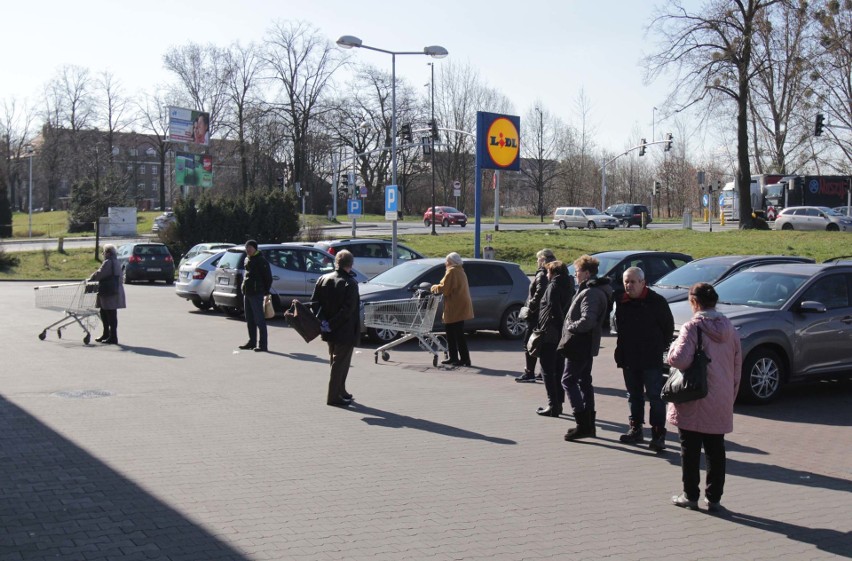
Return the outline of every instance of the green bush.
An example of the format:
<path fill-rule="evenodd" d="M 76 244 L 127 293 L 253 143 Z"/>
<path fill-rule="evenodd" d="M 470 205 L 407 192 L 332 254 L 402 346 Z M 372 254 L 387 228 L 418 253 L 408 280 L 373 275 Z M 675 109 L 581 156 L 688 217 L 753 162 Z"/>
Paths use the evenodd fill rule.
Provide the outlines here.
<path fill-rule="evenodd" d="M 18 257 L 10 254 L 6 252 L 3 248 L 0 248 L 0 271 L 4 272 L 8 272 L 19 265 L 20 261 Z"/>

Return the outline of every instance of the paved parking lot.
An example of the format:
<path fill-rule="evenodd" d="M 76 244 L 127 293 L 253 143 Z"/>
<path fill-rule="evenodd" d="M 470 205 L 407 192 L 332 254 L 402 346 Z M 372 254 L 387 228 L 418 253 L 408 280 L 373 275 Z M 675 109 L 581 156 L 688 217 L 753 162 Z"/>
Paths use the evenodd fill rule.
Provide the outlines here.
<path fill-rule="evenodd" d="M 523 361 L 518 346 L 487 332 L 470 338 L 474 368 L 433 369 L 430 356 L 411 345 L 391 351 L 390 362 L 376 364 L 370 347 L 356 354 L 348 385 L 357 403 L 347 410 L 324 405 L 328 370 L 323 343 L 306 344 L 279 319 L 271 328 L 269 354 L 234 351 L 246 338 L 244 322 L 197 311 L 162 284 L 127 286 L 129 309 L 119 312 L 119 346 L 82 345 L 80 331 L 70 327 L 60 341 L 53 332 L 42 343 L 36 335 L 59 315 L 33 307 L 32 283 L 1 283 L 2 322 L 0 388 L 0 560 L 68 560 L 477 559 L 827 559 L 852 557 L 852 384 L 828 383 L 801 388 L 768 407 L 739 407 L 728 447 L 727 511 L 719 515 L 679 510 L 667 502 L 680 489 L 675 436 L 669 433 L 669 451 L 661 456 L 617 442 L 628 417 L 622 380 L 610 357 L 614 340 L 608 339 L 594 369 L 598 396 L 598 438 L 571 444 L 561 439 L 571 419 L 538 418 L 533 411 L 544 402 L 544 386 L 512 382 Z"/>

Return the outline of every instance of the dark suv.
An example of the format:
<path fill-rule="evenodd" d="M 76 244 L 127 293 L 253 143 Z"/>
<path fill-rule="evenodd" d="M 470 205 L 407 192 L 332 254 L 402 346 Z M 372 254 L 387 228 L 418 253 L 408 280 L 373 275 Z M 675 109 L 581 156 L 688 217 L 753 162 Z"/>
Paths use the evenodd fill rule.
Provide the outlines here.
<path fill-rule="evenodd" d="M 609 206 L 604 212 L 618 219 L 621 226 L 626 227 L 633 225 L 642 225 L 642 214 L 646 213 L 646 224 L 652 223 L 652 216 L 649 208 L 645 205 L 639 204 L 623 203 Z"/>

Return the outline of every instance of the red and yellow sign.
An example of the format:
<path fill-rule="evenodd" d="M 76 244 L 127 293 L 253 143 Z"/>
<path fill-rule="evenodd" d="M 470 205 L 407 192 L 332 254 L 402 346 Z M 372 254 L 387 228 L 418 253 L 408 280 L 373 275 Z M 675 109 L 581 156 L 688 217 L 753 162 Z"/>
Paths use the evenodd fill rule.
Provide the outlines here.
<path fill-rule="evenodd" d="M 479 112 L 477 116 L 478 150 L 479 162 L 482 169 L 492 169 L 515 170 L 519 169 L 520 157 L 520 137 L 519 130 L 520 126 L 519 117 Z"/>

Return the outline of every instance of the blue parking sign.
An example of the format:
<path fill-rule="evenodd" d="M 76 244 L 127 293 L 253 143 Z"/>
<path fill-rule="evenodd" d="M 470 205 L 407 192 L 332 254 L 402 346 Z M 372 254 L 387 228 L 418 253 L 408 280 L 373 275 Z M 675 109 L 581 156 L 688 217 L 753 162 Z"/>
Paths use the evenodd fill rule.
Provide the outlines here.
<path fill-rule="evenodd" d="M 348 199 L 347 211 L 348 215 L 358 216 L 362 215 L 362 201 L 357 199 Z"/>
<path fill-rule="evenodd" d="M 398 186 L 394 185 L 388 185 L 385 189 L 385 219 L 394 221 L 398 219 L 398 211 L 399 207 L 398 203 L 399 193 Z"/>

